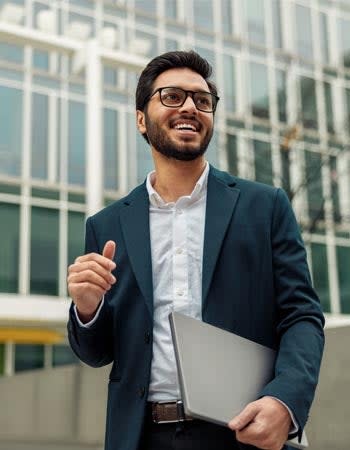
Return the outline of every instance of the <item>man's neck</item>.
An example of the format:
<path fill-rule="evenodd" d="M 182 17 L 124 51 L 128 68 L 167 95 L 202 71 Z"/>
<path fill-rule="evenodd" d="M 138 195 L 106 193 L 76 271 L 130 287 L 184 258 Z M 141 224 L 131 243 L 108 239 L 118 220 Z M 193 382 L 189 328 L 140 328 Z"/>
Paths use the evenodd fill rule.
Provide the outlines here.
<path fill-rule="evenodd" d="M 178 198 L 191 194 L 205 167 L 206 162 L 203 156 L 200 157 L 192 161 L 181 161 L 162 157 L 154 151 L 153 151 L 155 170 L 155 182 L 153 187 L 165 202 L 175 202 Z"/>

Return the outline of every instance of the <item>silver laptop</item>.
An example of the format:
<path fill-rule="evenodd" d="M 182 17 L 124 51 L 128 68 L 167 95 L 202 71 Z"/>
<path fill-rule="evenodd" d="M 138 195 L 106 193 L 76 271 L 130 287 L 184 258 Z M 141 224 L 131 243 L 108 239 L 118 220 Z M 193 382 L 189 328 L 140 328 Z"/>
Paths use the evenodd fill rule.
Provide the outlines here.
<path fill-rule="evenodd" d="M 178 370 L 180 388 L 185 411 L 190 416 L 226 426 L 233 417 L 241 412 L 248 403 L 257 399 L 261 390 L 273 378 L 276 351 L 224 330 L 176 312 L 171 312 L 169 318 Z M 304 433 L 300 444 L 296 438 L 286 443 L 300 449 L 309 445 Z"/>

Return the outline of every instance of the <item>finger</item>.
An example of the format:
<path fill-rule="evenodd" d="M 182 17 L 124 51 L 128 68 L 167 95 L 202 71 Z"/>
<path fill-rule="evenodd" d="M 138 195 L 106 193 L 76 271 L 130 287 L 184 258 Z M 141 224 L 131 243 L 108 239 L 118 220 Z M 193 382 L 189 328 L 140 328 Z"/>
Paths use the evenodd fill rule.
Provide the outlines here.
<path fill-rule="evenodd" d="M 240 414 L 235 417 L 230 421 L 228 425 L 231 430 L 237 431 L 241 430 L 249 424 L 255 417 L 258 413 L 259 412 L 259 408 L 254 402 L 247 405 Z"/>
<path fill-rule="evenodd" d="M 84 272 L 89 270 L 94 272 L 96 273 L 108 281 L 108 282 L 113 283 L 115 282 L 115 278 L 111 273 L 109 268 L 107 269 L 99 264 L 99 263 L 95 261 L 90 260 L 85 262 L 73 264 L 74 265 L 69 266 L 68 271 L 68 276 L 72 275 L 76 273 Z"/>
<path fill-rule="evenodd" d="M 109 290 L 111 286 L 116 281 L 109 278 L 107 279 L 93 271 L 88 269 L 82 272 L 77 272 L 72 274 L 68 276 L 68 284 L 77 284 L 81 283 L 82 284 L 86 283 L 89 285 L 95 285 L 100 287 L 105 290 Z M 110 274 L 109 272 L 109 276 L 115 278 Z"/>
<path fill-rule="evenodd" d="M 90 261 L 95 261 L 106 269 L 110 271 L 114 269 L 116 266 L 116 264 L 108 258 L 105 257 L 97 253 L 91 253 L 84 255 L 80 256 L 75 260 L 75 264 L 79 264 Z"/>
<path fill-rule="evenodd" d="M 108 241 L 107 241 L 104 247 L 102 254 L 105 257 L 111 260 L 113 260 L 115 252 L 116 247 L 116 243 L 114 241 L 110 240 Z"/>

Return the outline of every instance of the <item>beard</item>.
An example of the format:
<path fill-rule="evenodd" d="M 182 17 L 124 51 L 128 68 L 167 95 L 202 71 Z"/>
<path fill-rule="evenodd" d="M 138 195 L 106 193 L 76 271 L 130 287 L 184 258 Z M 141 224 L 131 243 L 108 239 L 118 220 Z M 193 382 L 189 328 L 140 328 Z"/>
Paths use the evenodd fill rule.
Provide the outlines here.
<path fill-rule="evenodd" d="M 183 142 L 179 143 L 174 142 L 168 135 L 166 131 L 161 128 L 156 122 L 150 120 L 148 114 L 145 112 L 145 122 L 147 130 L 147 135 L 149 142 L 155 150 L 166 157 L 182 161 L 192 161 L 203 155 L 206 151 L 213 134 L 213 127 L 209 129 L 199 144 L 195 146 L 189 141 L 187 143 L 185 138 Z M 186 118 L 190 120 L 190 117 Z"/>

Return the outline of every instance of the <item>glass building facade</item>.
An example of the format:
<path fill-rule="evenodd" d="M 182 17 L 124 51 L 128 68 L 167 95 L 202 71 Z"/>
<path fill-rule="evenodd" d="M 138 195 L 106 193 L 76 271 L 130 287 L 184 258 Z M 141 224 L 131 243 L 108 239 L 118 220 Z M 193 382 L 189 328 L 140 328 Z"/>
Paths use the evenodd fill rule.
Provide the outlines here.
<path fill-rule="evenodd" d="M 241 177 L 283 187 L 290 197 L 303 233 L 314 283 L 325 311 L 331 314 L 350 314 L 350 1 L 319 0 L 148 0 L 0 0 L 0 301 L 3 306 L 0 316 L 0 374 L 9 374 L 30 368 L 48 367 L 75 361 L 65 342 L 65 313 L 68 306 L 66 279 L 67 266 L 83 251 L 84 220 L 91 210 L 89 194 L 94 158 L 100 156 L 101 188 L 99 204 L 103 206 L 120 197 L 141 181 L 152 167 L 150 151 L 135 127 L 134 94 L 137 81 L 137 70 L 116 59 L 114 64 L 100 64 L 102 86 L 99 90 L 101 127 L 101 156 L 87 150 L 92 131 L 88 125 L 88 99 L 91 94 L 86 67 L 76 70 L 80 52 L 71 50 L 77 42 L 82 49 L 95 38 L 102 48 L 105 36 L 111 36 L 108 45 L 121 54 L 137 56 L 146 61 L 162 52 L 179 49 L 195 49 L 212 63 L 221 99 L 216 115 L 216 130 L 208 154 L 208 160 L 221 168 Z M 72 46 L 68 52 L 64 42 L 67 38 Z M 54 46 L 50 44 L 52 37 L 60 39 Z M 37 42 L 47 39 L 47 45 Z"/>

